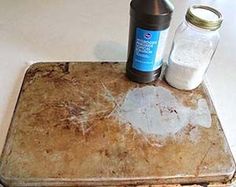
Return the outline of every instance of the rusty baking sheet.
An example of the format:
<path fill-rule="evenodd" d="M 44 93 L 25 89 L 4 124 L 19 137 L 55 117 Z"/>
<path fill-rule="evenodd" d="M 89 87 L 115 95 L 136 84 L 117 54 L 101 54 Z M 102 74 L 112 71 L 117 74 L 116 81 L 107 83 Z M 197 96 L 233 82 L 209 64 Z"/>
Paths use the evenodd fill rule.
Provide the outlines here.
<path fill-rule="evenodd" d="M 234 161 L 217 116 L 213 106 L 205 88 L 201 86 L 192 91 L 181 91 L 168 86 L 164 81 L 159 80 L 150 84 L 140 84 L 129 81 L 125 76 L 125 63 L 98 63 L 84 62 L 70 63 L 37 63 L 31 66 L 26 73 L 13 117 L 0 163 L 0 178 L 3 183 L 10 186 L 59 186 L 82 185 L 173 184 L 216 182 L 225 182 L 231 179 L 235 171 Z"/>

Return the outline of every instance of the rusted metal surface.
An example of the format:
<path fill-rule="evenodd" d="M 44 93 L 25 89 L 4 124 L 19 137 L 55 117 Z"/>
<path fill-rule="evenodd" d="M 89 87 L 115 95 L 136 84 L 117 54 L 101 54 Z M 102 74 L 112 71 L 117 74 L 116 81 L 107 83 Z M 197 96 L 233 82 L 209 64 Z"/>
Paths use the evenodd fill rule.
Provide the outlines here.
<path fill-rule="evenodd" d="M 232 178 L 235 170 L 235 165 L 217 116 L 205 89 L 201 86 L 193 91 L 180 91 L 170 87 L 163 81 L 157 81 L 151 84 L 140 85 L 127 80 L 124 73 L 125 63 L 90 63 L 41 63 L 35 64 L 29 68 L 26 74 L 14 114 L 1 160 L 0 172 L 1 182 L 13 186 L 23 186 L 28 185 L 45 186 L 102 185 L 175 184 L 188 183 L 225 182 Z M 179 109 L 163 106 L 157 108 L 163 119 L 168 116 L 177 116 L 176 127 L 182 118 L 180 111 L 189 111 L 183 114 L 189 122 L 184 119 L 184 123 L 176 132 L 170 129 L 167 133 L 162 129 L 155 131 L 157 134 L 138 128 L 133 120 L 137 119 L 125 116 L 123 108 L 128 107 L 130 102 L 137 92 L 155 90 L 156 95 L 153 99 L 160 94 L 167 93 Z M 200 122 L 205 123 L 202 116 L 206 107 L 201 109 L 199 113 L 201 120 L 192 124 L 191 112 L 196 113 L 199 100 L 206 100 L 210 112 L 211 122 L 210 126 L 206 127 Z M 149 114 L 149 104 L 147 110 L 145 114 Z M 140 114 L 140 120 L 146 122 Z M 147 120 L 152 120 L 150 116 Z"/>

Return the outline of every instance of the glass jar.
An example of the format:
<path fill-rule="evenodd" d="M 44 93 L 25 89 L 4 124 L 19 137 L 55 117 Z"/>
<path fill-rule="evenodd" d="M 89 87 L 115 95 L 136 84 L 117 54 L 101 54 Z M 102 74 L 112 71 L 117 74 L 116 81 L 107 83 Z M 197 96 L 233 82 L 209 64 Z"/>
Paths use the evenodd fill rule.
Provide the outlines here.
<path fill-rule="evenodd" d="M 185 17 L 185 21 L 177 28 L 168 61 L 168 65 L 166 71 L 165 78 L 168 83 L 172 86 L 179 89 L 187 90 L 191 90 L 199 86 L 203 80 L 204 75 L 215 52 L 220 37 L 218 30 L 220 28 L 222 21 L 222 15 L 216 10 L 210 7 L 201 5 L 194 5 L 188 9 Z"/>

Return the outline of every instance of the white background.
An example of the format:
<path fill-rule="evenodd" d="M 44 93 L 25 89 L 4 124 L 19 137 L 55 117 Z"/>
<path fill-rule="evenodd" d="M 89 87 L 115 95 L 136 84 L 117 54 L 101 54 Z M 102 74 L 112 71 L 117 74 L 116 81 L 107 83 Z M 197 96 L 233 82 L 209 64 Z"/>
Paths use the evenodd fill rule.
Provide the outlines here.
<path fill-rule="evenodd" d="M 0 0 L 0 150 L 2 149 L 7 131 L 25 71 L 28 66 L 32 63 L 42 61 L 126 61 L 127 46 L 128 40 L 129 6 L 129 0 L 72 0 L 68 1 L 56 0 Z M 233 153 L 236 159 L 236 64 L 236 24 L 235 19 L 236 5 L 236 1 L 228 0 L 194 1 L 174 0 L 175 9 L 169 35 L 167 48 L 165 53 L 168 54 L 175 29 L 180 22 L 184 19 L 184 15 L 188 6 L 193 3 L 203 3 L 212 5 L 220 10 L 224 16 L 224 20 L 221 31 L 221 40 L 207 75 L 207 79 L 213 100 L 227 138 Z"/>

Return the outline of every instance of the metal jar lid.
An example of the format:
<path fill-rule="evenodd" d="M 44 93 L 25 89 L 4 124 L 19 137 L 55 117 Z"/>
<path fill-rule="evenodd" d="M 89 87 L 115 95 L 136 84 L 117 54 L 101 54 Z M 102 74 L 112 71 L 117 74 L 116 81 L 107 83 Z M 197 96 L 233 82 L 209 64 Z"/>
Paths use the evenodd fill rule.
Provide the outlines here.
<path fill-rule="evenodd" d="M 188 22 L 200 28 L 206 29 L 209 30 L 216 30 L 220 27 L 223 20 L 221 13 L 215 9 L 211 7 L 203 5 L 192 5 L 187 11 L 185 18 Z"/>

